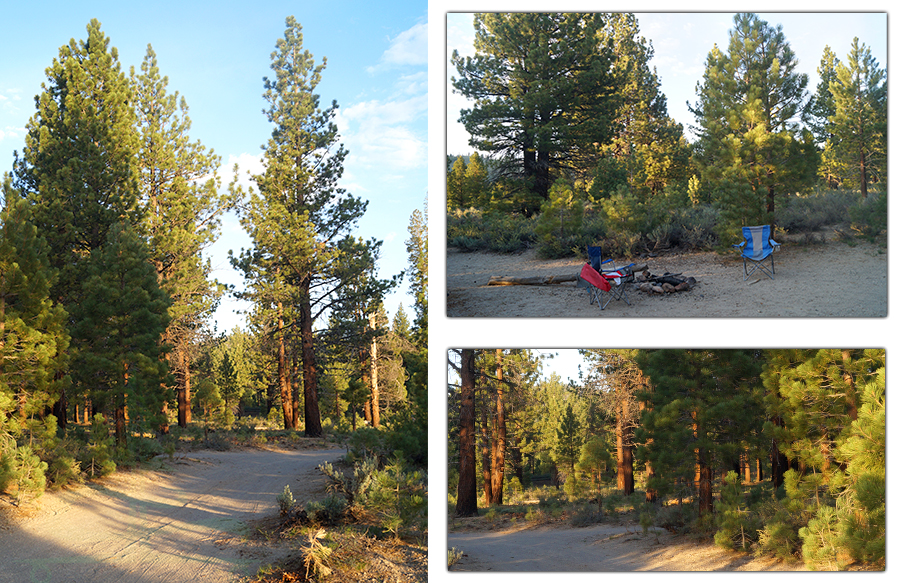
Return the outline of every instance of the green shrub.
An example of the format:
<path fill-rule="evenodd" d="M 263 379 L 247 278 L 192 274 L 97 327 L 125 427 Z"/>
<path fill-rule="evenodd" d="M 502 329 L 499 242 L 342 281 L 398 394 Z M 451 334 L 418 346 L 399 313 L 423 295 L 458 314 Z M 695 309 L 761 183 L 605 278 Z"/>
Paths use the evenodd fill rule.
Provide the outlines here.
<path fill-rule="evenodd" d="M 840 542 L 840 526 L 841 518 L 835 507 L 821 506 L 818 510 L 815 517 L 804 527 L 799 529 L 799 535 L 803 542 L 802 547 L 802 553 L 804 561 L 810 570 L 844 570 L 851 561 L 849 555 L 842 548 Z"/>
<path fill-rule="evenodd" d="M 285 485 L 284 490 L 276 496 L 276 501 L 279 506 L 280 514 L 283 516 L 289 514 L 294 505 L 294 499 L 291 491 L 289 485 Z"/>
<path fill-rule="evenodd" d="M 92 478 L 104 476 L 110 474 L 116 470 L 116 464 L 113 460 L 114 444 L 114 439 L 110 434 L 104 415 L 98 413 L 93 418 L 90 433 L 90 439 L 85 448 L 79 453 L 78 458 L 82 469 L 86 476 Z"/>
<path fill-rule="evenodd" d="M 887 196 L 884 192 L 874 194 L 865 199 L 860 199 L 849 208 L 849 215 L 855 230 L 859 231 L 863 235 L 869 238 L 874 238 L 887 230 Z"/>
<path fill-rule="evenodd" d="M 734 471 L 729 471 L 725 478 L 725 483 L 721 492 L 721 500 L 715 503 L 717 530 L 714 537 L 714 541 L 718 546 L 730 550 L 740 549 L 746 552 L 756 542 L 761 525 L 756 514 L 751 512 L 744 504 L 740 478 Z"/>

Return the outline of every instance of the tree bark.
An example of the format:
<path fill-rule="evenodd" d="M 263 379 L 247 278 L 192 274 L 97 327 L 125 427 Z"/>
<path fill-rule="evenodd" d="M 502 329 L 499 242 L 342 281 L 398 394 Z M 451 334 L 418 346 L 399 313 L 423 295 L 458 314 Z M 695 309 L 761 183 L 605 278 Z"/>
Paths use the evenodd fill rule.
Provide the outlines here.
<path fill-rule="evenodd" d="M 699 481 L 698 486 L 699 512 L 700 516 L 713 512 L 712 479 L 712 468 L 709 468 L 706 449 L 702 448 L 698 450 L 698 467 Z"/>
<path fill-rule="evenodd" d="M 475 449 L 474 356 L 474 351 L 470 349 L 462 349 L 461 368 L 459 439 L 460 460 L 456 512 L 456 516 L 470 516 L 477 515 L 477 499 Z"/>
<path fill-rule="evenodd" d="M 317 373 L 314 349 L 313 322 L 310 300 L 310 288 L 311 280 L 309 274 L 302 279 L 299 305 L 303 371 L 305 410 L 305 435 L 309 437 L 321 437 L 323 433 L 318 402 Z"/>
<path fill-rule="evenodd" d="M 493 498 L 491 472 L 491 438 L 488 426 L 489 422 L 489 395 L 485 394 L 482 398 L 480 403 L 481 423 L 481 447 L 482 469 L 482 478 L 485 504 L 488 506 Z M 486 386 L 483 393 L 487 393 Z"/>
<path fill-rule="evenodd" d="M 505 467 L 507 429 L 505 415 L 504 390 L 502 367 L 502 349 L 496 349 L 497 369 L 496 367 L 497 385 L 494 438 L 492 446 L 491 473 L 492 491 L 491 504 L 503 504 L 503 486 Z"/>
<path fill-rule="evenodd" d="M 278 360 L 277 364 L 280 393 L 282 402 L 283 421 L 284 429 L 296 429 L 296 427 L 292 427 L 293 420 L 292 401 L 292 393 L 288 369 L 286 354 L 284 322 L 284 310 L 282 302 L 277 302 L 278 316 Z"/>
<path fill-rule="evenodd" d="M 371 341 L 370 356 L 370 372 L 371 394 L 371 414 L 373 427 L 380 428 L 380 420 L 379 391 L 377 367 L 377 343 L 374 334 Z M 369 326 L 374 332 L 376 329 L 375 316 L 370 314 L 369 321 Z"/>
<path fill-rule="evenodd" d="M 626 424 L 626 411 L 623 409 L 627 406 L 623 396 L 619 401 L 616 411 L 616 434 L 617 456 L 617 487 L 625 495 L 631 495 L 634 491 L 633 462 L 633 454 L 630 431 Z M 620 385 L 616 390 L 619 391 L 625 391 Z"/>

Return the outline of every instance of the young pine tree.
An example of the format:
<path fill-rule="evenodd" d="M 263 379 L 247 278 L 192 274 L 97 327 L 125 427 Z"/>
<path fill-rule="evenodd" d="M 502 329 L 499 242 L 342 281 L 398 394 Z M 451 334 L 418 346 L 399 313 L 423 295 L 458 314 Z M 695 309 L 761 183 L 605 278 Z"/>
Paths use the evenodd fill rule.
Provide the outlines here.
<path fill-rule="evenodd" d="M 169 296 L 158 286 L 156 271 L 150 261 L 146 244 L 127 224 L 119 223 L 112 228 L 106 244 L 95 250 L 87 261 L 86 278 L 82 283 L 81 301 L 71 309 L 73 321 L 72 340 L 77 349 L 73 365 L 73 375 L 84 396 L 90 400 L 96 409 L 115 418 L 116 447 L 126 447 L 129 425 L 152 431 L 158 430 L 165 420 L 161 418 L 164 403 L 168 401 L 168 369 L 162 357 L 167 348 L 160 340 L 168 321 Z"/>

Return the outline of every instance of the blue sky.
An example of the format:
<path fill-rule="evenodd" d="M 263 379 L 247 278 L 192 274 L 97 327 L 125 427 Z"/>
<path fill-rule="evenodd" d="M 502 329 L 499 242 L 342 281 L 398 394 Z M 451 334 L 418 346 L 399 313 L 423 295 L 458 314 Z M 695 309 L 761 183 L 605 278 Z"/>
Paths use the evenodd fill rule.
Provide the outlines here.
<path fill-rule="evenodd" d="M 412 210 L 423 208 L 427 192 L 427 2 L 423 0 L 392 2 L 390 11 L 373 2 L 220 1 L 202 2 L 164 0 L 144 3 L 106 1 L 80 2 L 63 1 L 23 2 L 3 6 L 4 28 L 0 43 L 0 172 L 10 172 L 14 151 L 23 149 L 25 125 L 34 112 L 34 100 L 46 78 L 44 71 L 70 39 L 84 40 L 88 21 L 98 18 L 126 73 L 131 65 L 139 70 L 149 42 L 157 54 L 161 73 L 169 78 L 168 90 L 186 97 L 192 122 L 191 136 L 221 156 L 223 187 L 230 181 L 233 162 L 239 161 L 243 170 L 260 170 L 258 159 L 271 130 L 263 114 L 262 78 L 270 74 L 270 55 L 285 29 L 285 17 L 294 15 L 303 28 L 303 45 L 319 62 L 326 56 L 327 65 L 317 91 L 324 107 L 336 99 L 340 107 L 336 121 L 348 154 L 342 184 L 349 192 L 371 201 L 357 234 L 384 240 L 380 267 L 383 278 L 407 268 L 406 231 Z M 230 284 L 242 283 L 227 263 L 227 250 L 250 246 L 235 217 L 229 215 L 223 223 L 221 240 L 210 250 L 216 277 Z M 222 332 L 243 321 L 233 312 L 240 305 L 226 300 L 215 317 Z M 412 301 L 406 283 L 385 302 L 392 315 L 400 301 L 412 315 Z"/>
<path fill-rule="evenodd" d="M 641 35 L 653 43 L 655 55 L 649 66 L 656 68 L 661 81 L 661 89 L 667 98 L 669 114 L 686 129 L 696 121 L 685 105 L 696 103 L 696 83 L 702 80 L 707 56 L 715 44 L 727 51 L 733 14 L 724 12 L 714 13 L 688 12 L 671 13 L 655 12 L 637 12 Z M 786 38 L 798 57 L 798 70 L 809 75 L 808 89 L 814 93 L 818 80 L 817 70 L 825 45 L 829 46 L 842 61 L 846 61 L 854 36 L 867 45 L 882 68 L 887 67 L 887 13 L 761 13 L 759 17 L 773 25 L 781 24 Z M 468 136 L 458 120 L 460 108 L 469 107 L 462 97 L 451 92 L 449 85 L 450 77 L 459 75 L 448 60 L 454 49 L 464 56 L 474 55 L 473 42 L 472 13 L 447 13 L 447 77 L 448 81 L 447 154 L 469 153 Z"/>

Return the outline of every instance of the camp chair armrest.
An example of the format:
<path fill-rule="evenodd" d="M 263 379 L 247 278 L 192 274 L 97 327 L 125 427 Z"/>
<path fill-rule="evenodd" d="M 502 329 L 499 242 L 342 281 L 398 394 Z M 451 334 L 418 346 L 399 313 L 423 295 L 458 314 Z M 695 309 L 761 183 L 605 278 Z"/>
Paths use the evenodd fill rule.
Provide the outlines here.
<path fill-rule="evenodd" d="M 776 251 L 781 246 L 780 244 L 771 239 L 769 239 L 769 241 L 770 245 L 774 247 Z"/>
<path fill-rule="evenodd" d="M 744 241 L 739 244 L 732 244 L 731 246 L 737 249 L 744 249 L 742 248 L 746 245 L 746 241 Z"/>

